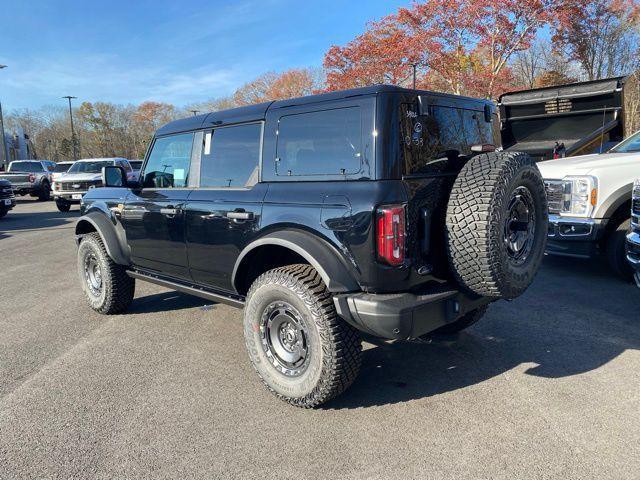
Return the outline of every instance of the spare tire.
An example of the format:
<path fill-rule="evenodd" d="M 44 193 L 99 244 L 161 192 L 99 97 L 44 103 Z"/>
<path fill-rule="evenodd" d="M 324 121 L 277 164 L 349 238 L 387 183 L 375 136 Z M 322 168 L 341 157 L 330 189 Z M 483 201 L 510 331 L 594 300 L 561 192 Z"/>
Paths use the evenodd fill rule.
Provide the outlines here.
<path fill-rule="evenodd" d="M 548 226 L 547 205 L 544 183 L 537 166 L 526 154 L 514 152 L 493 152 L 475 156 L 464 165 L 454 183 L 448 203 L 446 218 L 446 242 L 449 260 L 455 277 L 463 290 L 478 295 L 497 298 L 514 298 L 522 294 L 531 283 L 538 270 L 545 250 Z"/>

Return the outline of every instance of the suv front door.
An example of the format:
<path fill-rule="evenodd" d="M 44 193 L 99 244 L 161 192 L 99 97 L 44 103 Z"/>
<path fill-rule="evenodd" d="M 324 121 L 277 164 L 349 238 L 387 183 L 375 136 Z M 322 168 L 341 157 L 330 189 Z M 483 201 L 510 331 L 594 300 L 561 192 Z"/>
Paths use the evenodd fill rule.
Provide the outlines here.
<path fill-rule="evenodd" d="M 205 132 L 199 171 L 199 188 L 193 191 L 186 206 L 186 231 L 187 249 L 191 276 L 194 281 L 212 287 L 230 292 L 234 290 L 231 280 L 232 271 L 240 252 L 254 237 L 259 227 L 263 201 L 268 187 L 258 182 L 258 176 L 261 153 L 262 123 L 258 122 L 218 128 Z"/>
<path fill-rule="evenodd" d="M 140 188 L 133 189 L 127 198 L 122 213 L 122 221 L 134 266 L 147 270 L 151 270 L 168 276 L 189 279 L 188 264 L 185 241 L 184 208 L 192 190 L 189 181 L 189 174 L 194 142 L 194 132 L 157 138 L 153 145 L 140 178 Z"/>

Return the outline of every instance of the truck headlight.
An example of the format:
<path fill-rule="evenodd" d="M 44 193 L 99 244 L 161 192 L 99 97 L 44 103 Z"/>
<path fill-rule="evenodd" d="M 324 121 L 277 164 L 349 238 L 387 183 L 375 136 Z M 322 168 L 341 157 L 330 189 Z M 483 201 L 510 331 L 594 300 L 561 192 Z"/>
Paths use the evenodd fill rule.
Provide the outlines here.
<path fill-rule="evenodd" d="M 588 217 L 592 214 L 597 202 L 598 187 L 597 182 L 597 178 L 592 176 L 568 176 L 563 179 L 563 196 L 562 207 L 560 211 L 560 216 Z"/>

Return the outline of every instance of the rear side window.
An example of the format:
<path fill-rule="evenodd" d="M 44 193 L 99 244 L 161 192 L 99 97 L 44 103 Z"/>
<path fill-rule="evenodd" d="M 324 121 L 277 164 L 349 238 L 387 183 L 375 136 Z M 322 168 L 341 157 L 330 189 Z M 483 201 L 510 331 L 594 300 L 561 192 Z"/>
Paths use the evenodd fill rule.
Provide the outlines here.
<path fill-rule="evenodd" d="M 205 135 L 204 148 L 201 160 L 200 181 L 200 187 L 247 187 L 256 183 L 258 179 L 262 125 L 256 123 L 215 129 Z"/>
<path fill-rule="evenodd" d="M 358 173 L 361 169 L 362 145 L 361 130 L 361 110 L 358 106 L 337 109 L 281 116 L 278 127 L 276 172 L 278 176 L 323 175 L 344 175 Z"/>
<path fill-rule="evenodd" d="M 401 141 L 405 174 L 415 174 L 434 173 L 434 171 L 446 171 L 460 160 L 467 158 L 473 154 L 471 149 L 472 145 L 495 144 L 492 122 L 487 122 L 484 117 L 484 112 L 451 107 L 437 106 L 429 107 L 427 115 L 412 114 L 413 106 L 405 103 L 401 108 Z"/>
<path fill-rule="evenodd" d="M 179 188 L 187 186 L 193 139 L 193 134 L 189 133 L 159 138 L 155 141 L 145 168 L 143 183 L 143 187 L 148 188 Z"/>

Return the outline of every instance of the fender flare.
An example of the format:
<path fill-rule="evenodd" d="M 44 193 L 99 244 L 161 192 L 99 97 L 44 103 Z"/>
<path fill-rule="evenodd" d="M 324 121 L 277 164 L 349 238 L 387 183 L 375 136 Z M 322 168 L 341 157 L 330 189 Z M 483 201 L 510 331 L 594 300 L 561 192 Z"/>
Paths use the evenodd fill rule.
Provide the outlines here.
<path fill-rule="evenodd" d="M 108 254 L 115 263 L 127 266 L 131 263 L 128 256 L 123 249 L 115 227 L 111 220 L 103 214 L 93 211 L 79 218 L 75 228 L 76 240 L 78 245 L 81 239 L 86 232 L 83 227 L 89 223 L 102 239 Z"/>
<path fill-rule="evenodd" d="M 595 218 L 603 218 L 610 219 L 619 207 L 628 201 L 631 201 L 633 184 L 632 181 L 614 191 L 603 203 L 595 214 Z M 631 214 L 629 210 L 629 217 Z"/>
<path fill-rule="evenodd" d="M 231 279 L 232 285 L 237 288 L 237 273 L 247 255 L 261 246 L 272 245 L 288 248 L 302 257 L 319 273 L 329 291 L 333 293 L 343 293 L 361 290 L 358 284 L 335 248 L 326 241 L 301 231 L 292 230 L 272 233 L 253 241 L 242 250 L 235 263 Z"/>

